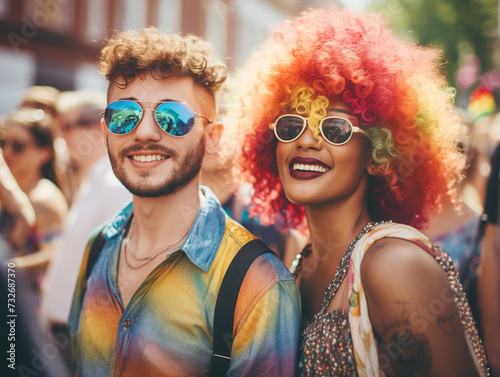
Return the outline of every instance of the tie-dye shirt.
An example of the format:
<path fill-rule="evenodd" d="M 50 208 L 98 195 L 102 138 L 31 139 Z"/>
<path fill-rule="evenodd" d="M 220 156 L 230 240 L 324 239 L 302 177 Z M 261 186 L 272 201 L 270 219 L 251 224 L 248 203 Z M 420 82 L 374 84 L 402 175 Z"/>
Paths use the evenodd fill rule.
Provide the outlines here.
<path fill-rule="evenodd" d="M 226 216 L 219 202 L 209 189 L 201 187 L 204 199 L 194 224 L 182 246 L 167 257 L 145 280 L 135 293 L 126 308 L 122 308 L 117 282 L 118 257 L 126 225 L 132 214 L 132 205 L 125 208 L 107 227 L 105 233 L 106 243 L 85 286 L 84 276 L 89 246 L 83 262 L 74 296 L 69 322 L 72 332 L 73 350 L 79 376 L 206 376 L 212 353 L 212 335 L 214 311 L 217 294 L 225 272 L 237 251 L 255 236 Z M 300 299 L 298 290 L 289 271 L 274 254 L 266 253 L 256 259 L 248 271 L 239 294 L 235 314 L 232 356 L 228 376 L 294 376 L 300 325 Z"/>

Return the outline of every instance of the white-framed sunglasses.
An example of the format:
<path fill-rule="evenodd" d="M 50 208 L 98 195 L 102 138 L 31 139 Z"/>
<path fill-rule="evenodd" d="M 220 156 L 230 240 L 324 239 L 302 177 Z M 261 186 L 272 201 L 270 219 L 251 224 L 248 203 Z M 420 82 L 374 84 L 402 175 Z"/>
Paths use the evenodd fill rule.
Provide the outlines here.
<path fill-rule="evenodd" d="M 333 145 L 342 145 L 348 142 L 354 133 L 357 132 L 366 135 L 365 131 L 358 127 L 354 126 L 350 120 L 339 116 L 330 116 L 322 119 L 319 124 L 319 128 L 322 136 L 329 143 Z M 279 141 L 287 143 L 297 140 L 303 133 L 307 126 L 308 118 L 295 114 L 284 114 L 277 118 L 273 125 L 275 135 Z"/>

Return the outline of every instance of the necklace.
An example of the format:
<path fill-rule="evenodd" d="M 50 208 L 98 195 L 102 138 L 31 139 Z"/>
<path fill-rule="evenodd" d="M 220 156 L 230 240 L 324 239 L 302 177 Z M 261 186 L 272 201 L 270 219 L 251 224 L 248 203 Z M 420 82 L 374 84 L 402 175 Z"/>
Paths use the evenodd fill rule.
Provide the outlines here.
<path fill-rule="evenodd" d="M 366 225 L 355 238 L 348 247 L 343 256 L 336 271 L 334 278 L 328 287 L 326 288 L 320 312 L 315 315 L 315 317 L 325 312 L 328 307 L 331 300 L 335 295 L 344 280 L 348 270 L 351 256 L 355 246 L 359 239 L 378 225 L 386 222 L 385 220 L 380 222 L 371 222 Z M 298 254 L 292 265 L 291 271 L 294 278 L 297 279 L 301 271 L 303 260 L 311 254 L 312 248 L 311 244 L 309 243 L 300 254 Z"/>
<path fill-rule="evenodd" d="M 155 254 L 154 255 L 142 258 L 137 257 L 128 247 L 129 237 L 124 240 L 124 247 L 125 261 L 128 266 L 133 269 L 137 270 L 142 267 L 148 264 L 158 256 L 163 253 L 169 250 L 174 246 L 180 242 L 189 232 L 191 228 L 194 223 L 194 220 L 193 223 L 181 237 L 177 240 L 171 244 L 170 244 L 165 248 Z M 134 266 L 129 263 L 127 255 L 129 253 L 136 261 L 146 261 L 138 265 L 139 266 Z M 135 224 L 133 222 L 132 226 Z"/>

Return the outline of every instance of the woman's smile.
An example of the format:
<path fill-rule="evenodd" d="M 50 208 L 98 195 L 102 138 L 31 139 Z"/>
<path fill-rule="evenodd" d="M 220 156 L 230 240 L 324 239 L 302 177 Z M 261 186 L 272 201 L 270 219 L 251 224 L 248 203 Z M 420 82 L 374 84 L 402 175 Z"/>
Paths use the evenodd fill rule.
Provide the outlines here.
<path fill-rule="evenodd" d="M 300 179 L 313 179 L 321 176 L 331 170 L 332 168 L 326 164 L 319 160 L 314 158 L 308 157 L 294 157 L 291 161 L 289 166 L 289 170 L 290 174 L 293 178 Z"/>

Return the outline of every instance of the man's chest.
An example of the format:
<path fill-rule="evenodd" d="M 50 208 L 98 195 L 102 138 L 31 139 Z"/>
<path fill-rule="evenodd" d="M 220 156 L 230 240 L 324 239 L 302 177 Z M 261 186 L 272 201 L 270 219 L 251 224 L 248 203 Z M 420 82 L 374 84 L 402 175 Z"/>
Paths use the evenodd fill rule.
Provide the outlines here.
<path fill-rule="evenodd" d="M 122 279 L 124 285 L 117 284 L 114 290 L 109 280 L 102 286 L 89 284 L 80 322 L 80 346 L 87 350 L 84 360 L 90 360 L 87 355 L 96 353 L 104 357 L 97 362 L 107 366 L 110 375 L 134 375 L 167 375 L 173 371 L 178 371 L 173 375 L 184 376 L 203 374 L 209 363 L 212 352 L 211 323 L 214 304 L 210 293 L 205 291 L 204 284 L 196 284 L 196 280 L 167 270 L 141 283 L 139 278 L 131 280 Z M 119 295 L 123 298 L 124 292 L 131 292 L 123 309 L 118 299 Z M 101 309 L 100 315 L 94 315 L 97 308 Z M 122 293 L 123 285 L 126 290 Z"/>
<path fill-rule="evenodd" d="M 133 296 L 143 284 L 149 284 L 145 281 L 157 267 L 163 262 L 165 258 L 157 258 L 149 260 L 137 260 L 128 255 L 124 247 L 123 246 L 118 259 L 119 260 L 117 269 L 116 280 L 122 308 L 125 310 Z"/>

